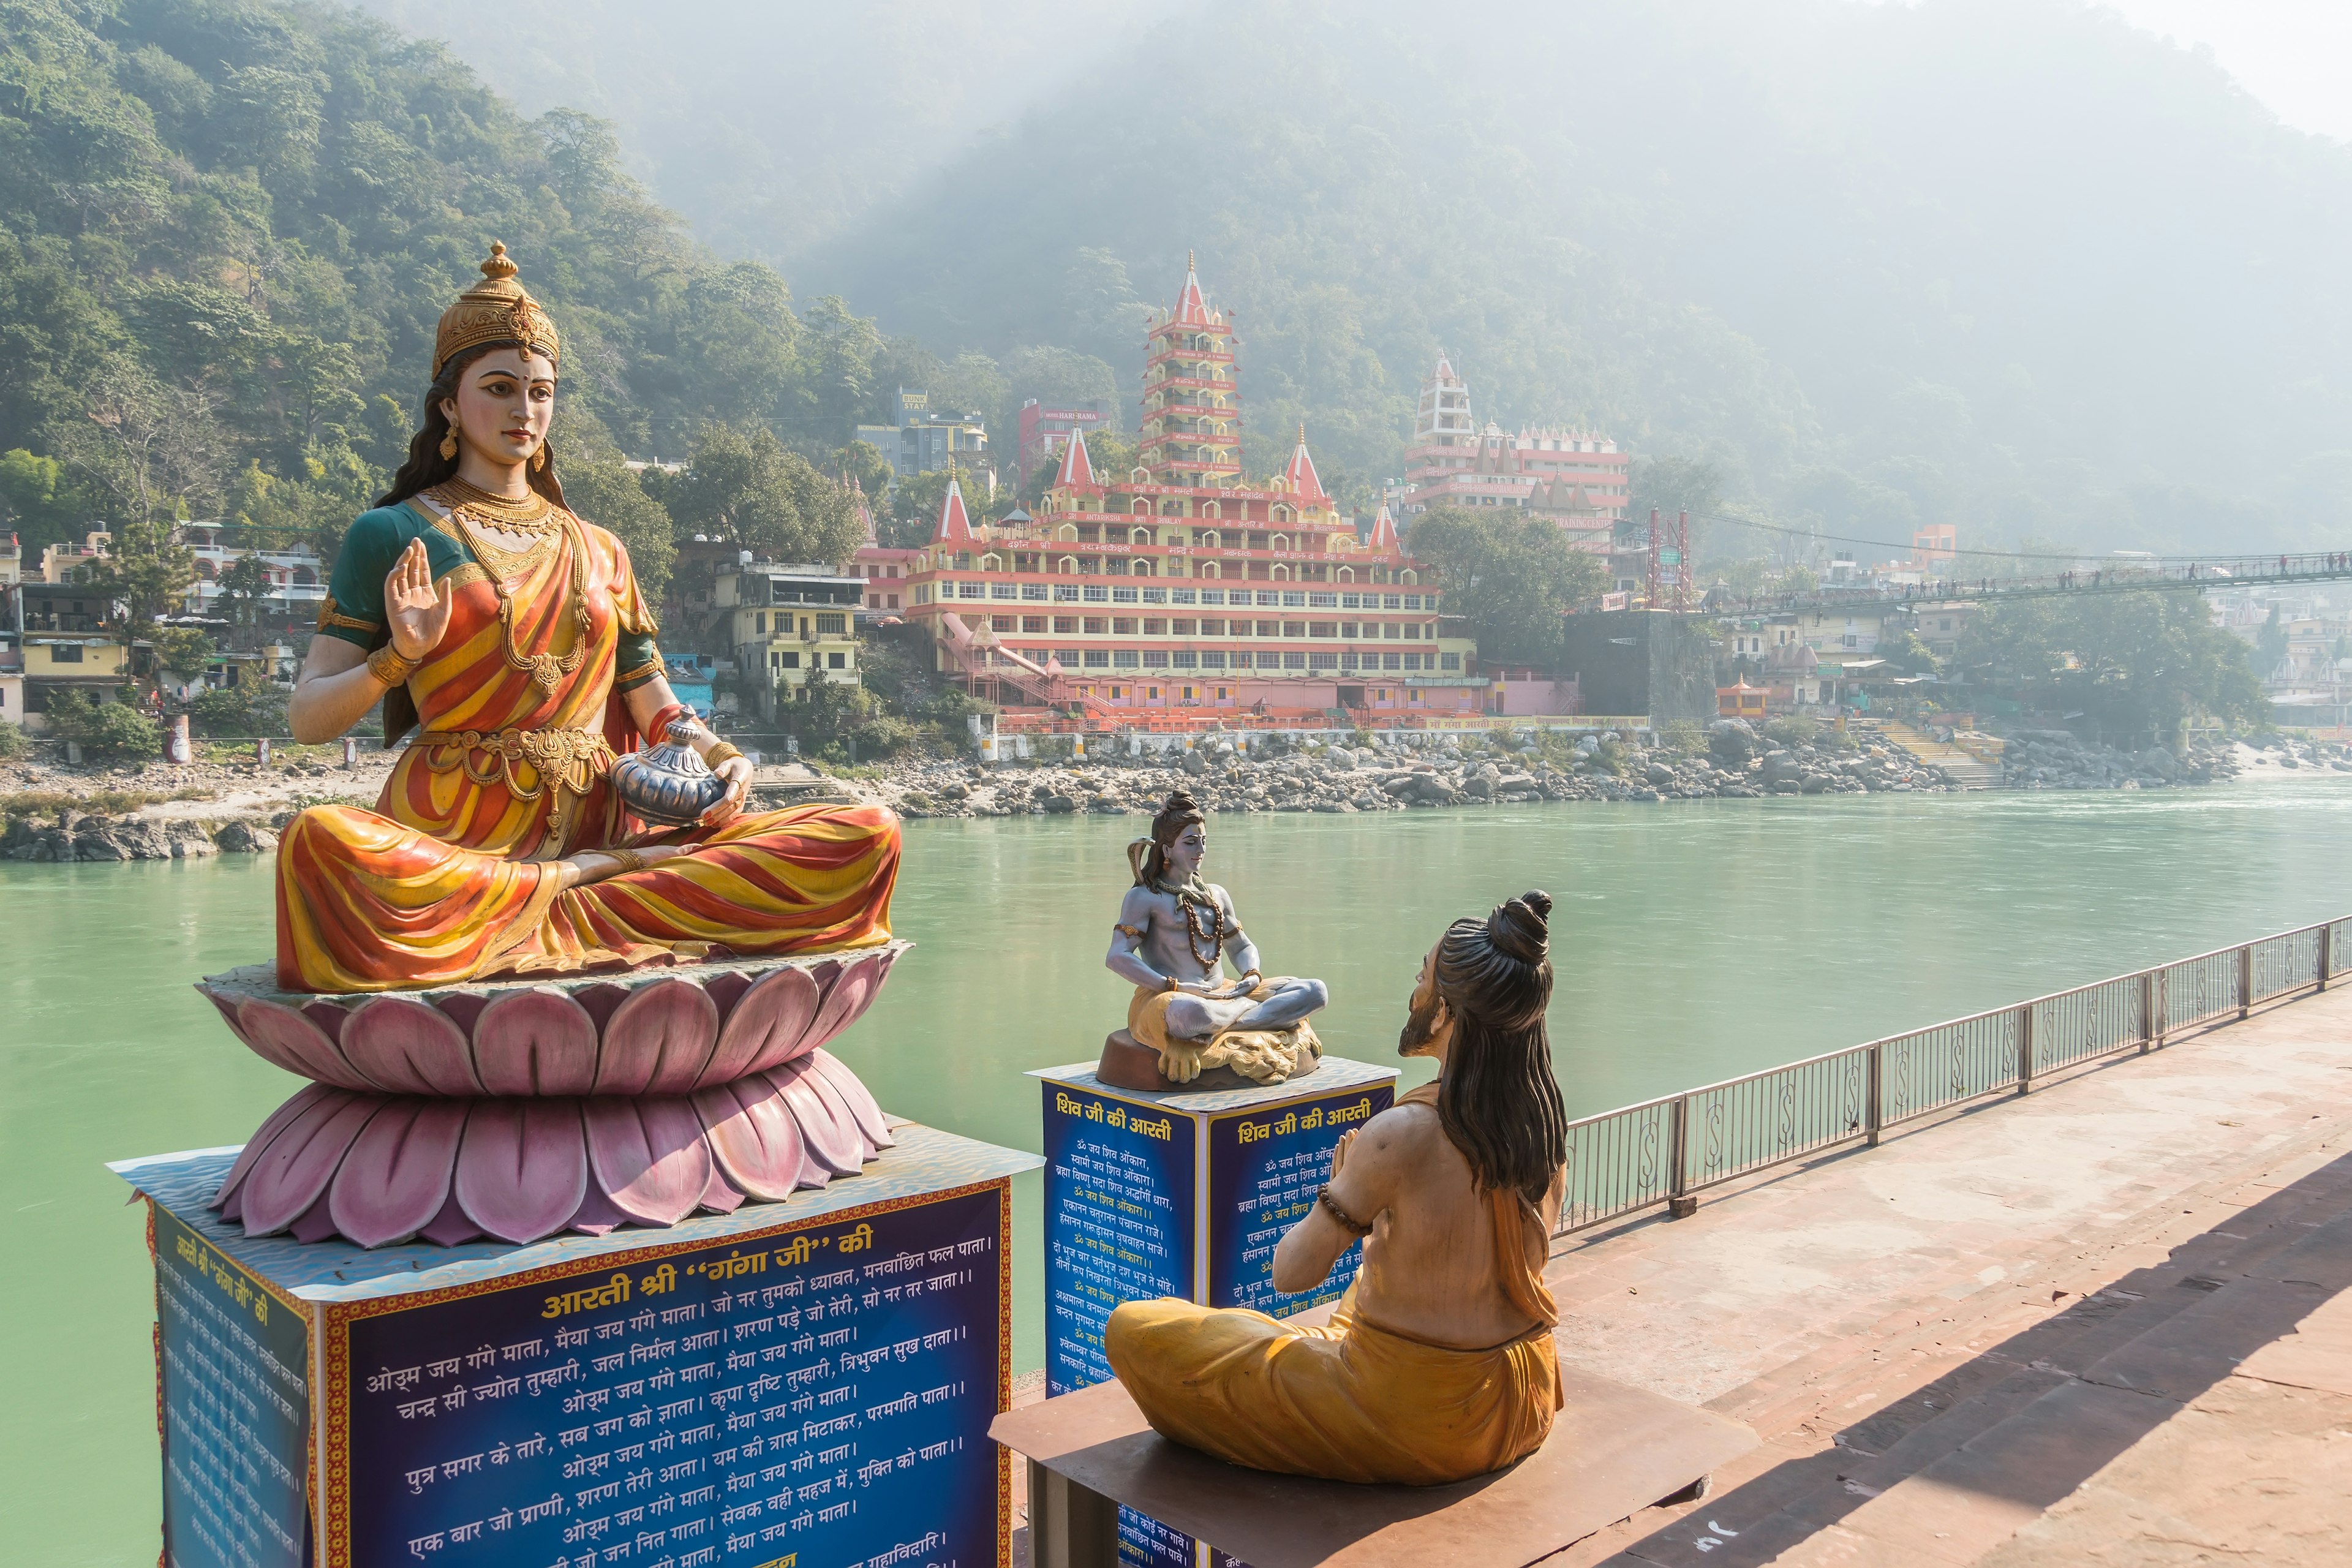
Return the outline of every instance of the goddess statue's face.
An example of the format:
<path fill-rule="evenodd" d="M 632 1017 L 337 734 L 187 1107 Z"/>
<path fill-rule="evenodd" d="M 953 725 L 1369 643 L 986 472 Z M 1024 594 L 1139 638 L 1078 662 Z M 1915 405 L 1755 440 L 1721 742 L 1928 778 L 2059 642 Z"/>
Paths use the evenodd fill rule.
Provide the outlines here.
<path fill-rule="evenodd" d="M 1171 869 L 1179 880 L 1188 879 L 1198 870 L 1204 859 L 1207 841 L 1203 826 L 1196 824 L 1189 826 L 1170 843 L 1164 853 Z"/>
<path fill-rule="evenodd" d="M 542 356 L 521 349 L 501 348 L 485 354 L 464 368 L 456 397 L 443 400 L 442 410 L 468 450 L 505 468 L 528 460 L 542 446 L 551 423 L 556 385 L 556 365 Z"/>

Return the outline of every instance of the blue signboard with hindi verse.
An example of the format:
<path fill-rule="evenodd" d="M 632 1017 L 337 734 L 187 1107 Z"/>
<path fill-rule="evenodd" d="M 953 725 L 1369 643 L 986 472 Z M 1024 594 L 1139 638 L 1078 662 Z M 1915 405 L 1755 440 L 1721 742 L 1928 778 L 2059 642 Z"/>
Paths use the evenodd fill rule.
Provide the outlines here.
<path fill-rule="evenodd" d="M 1169 1296 L 1190 1299 L 1193 1291 L 1194 1178 L 1197 1131 L 1193 1117 L 1096 1091 L 1048 1081 L 1045 1092 L 1047 1381 L 1048 1396 L 1075 1392 L 1111 1377 L 1102 1349 L 1103 1328 L 1112 1310 L 1127 1301 Z"/>
<path fill-rule="evenodd" d="M 166 1558 L 184 1568 L 999 1568 L 1010 1555 L 1010 1466 L 986 1429 L 1010 1399 L 1011 1176 L 1036 1158 L 901 1122 L 896 1149 L 824 1189 L 669 1226 L 561 1237 L 530 1246 L 405 1244 L 375 1249 L 247 1236 L 206 1207 L 236 1151 L 208 1151 L 116 1165 L 152 1203 L 164 1352 Z"/>
<path fill-rule="evenodd" d="M 1275 1245 L 1313 1206 L 1318 1188 L 1328 1180 L 1333 1149 L 1339 1138 L 1392 1105 L 1393 1079 L 1266 1108 L 1212 1116 L 1208 1123 L 1207 1303 L 1220 1307 L 1246 1307 L 1281 1318 L 1338 1299 L 1353 1280 L 1361 1258 L 1360 1243 L 1351 1245 L 1318 1287 L 1294 1296 L 1276 1291 L 1271 1281 Z"/>

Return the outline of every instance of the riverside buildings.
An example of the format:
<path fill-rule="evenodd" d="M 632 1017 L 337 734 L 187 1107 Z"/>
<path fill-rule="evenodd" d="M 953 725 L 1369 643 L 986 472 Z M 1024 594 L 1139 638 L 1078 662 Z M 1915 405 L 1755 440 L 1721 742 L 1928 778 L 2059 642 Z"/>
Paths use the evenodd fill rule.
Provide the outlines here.
<path fill-rule="evenodd" d="M 1385 507 L 1365 538 L 1323 489 L 1301 430 L 1286 468 L 1271 479 L 1247 479 L 1241 460 L 1242 406 L 1230 318 L 1208 303 L 1190 262 L 1179 300 L 1148 327 L 1138 465 L 1126 475 L 1097 471 L 1081 428 L 1070 431 L 1058 469 L 1037 510 L 975 525 L 958 485 L 950 484 L 931 539 L 912 563 L 904 613 L 930 632 L 939 668 L 1011 705 L 1082 709 L 1089 718 L 1129 722 L 1171 710 L 1381 714 L 1477 710 L 1484 692 L 1471 640 L 1442 633 L 1438 587 L 1405 552 Z"/>
<path fill-rule="evenodd" d="M 1432 374 L 1423 383 L 1412 443 L 1406 450 L 1402 510 L 1411 519 L 1436 505 L 1517 508 L 1553 521 L 1577 548 L 1607 555 L 1615 526 L 1624 519 L 1630 500 L 1630 460 L 1613 440 L 1588 430 L 1533 426 L 1510 434 L 1490 420 L 1481 428 L 1474 420 L 1469 387 L 1442 353 Z"/>

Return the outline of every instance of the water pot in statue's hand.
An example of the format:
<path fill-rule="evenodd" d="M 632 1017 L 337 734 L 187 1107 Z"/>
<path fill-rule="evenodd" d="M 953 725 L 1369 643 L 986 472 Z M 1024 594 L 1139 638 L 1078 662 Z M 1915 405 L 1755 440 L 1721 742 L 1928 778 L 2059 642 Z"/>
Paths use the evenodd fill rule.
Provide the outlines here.
<path fill-rule="evenodd" d="M 670 724 L 666 740 L 620 759 L 612 769 L 611 783 L 628 809 L 648 822 L 667 826 L 691 826 L 727 795 L 727 784 L 711 771 L 689 745 L 685 723 Z"/>

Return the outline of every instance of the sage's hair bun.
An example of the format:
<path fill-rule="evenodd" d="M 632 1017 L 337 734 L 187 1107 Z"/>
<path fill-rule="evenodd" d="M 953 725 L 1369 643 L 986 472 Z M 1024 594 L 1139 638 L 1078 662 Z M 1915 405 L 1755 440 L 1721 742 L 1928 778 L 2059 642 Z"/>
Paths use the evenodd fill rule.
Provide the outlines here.
<path fill-rule="evenodd" d="M 1532 964 L 1543 963 L 1548 958 L 1548 919 L 1552 900 L 1541 890 L 1531 890 L 1499 906 L 1487 921 L 1488 939 L 1501 951 L 1522 963 Z"/>

